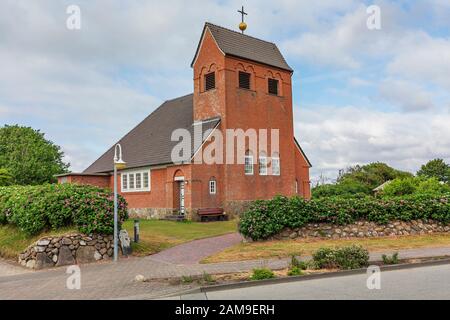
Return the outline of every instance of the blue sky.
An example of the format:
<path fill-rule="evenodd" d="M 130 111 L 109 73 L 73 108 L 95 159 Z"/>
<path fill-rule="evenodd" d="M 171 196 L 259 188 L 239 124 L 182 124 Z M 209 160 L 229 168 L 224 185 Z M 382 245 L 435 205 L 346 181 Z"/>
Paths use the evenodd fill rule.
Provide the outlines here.
<path fill-rule="evenodd" d="M 296 135 L 314 166 L 312 173 L 314 181 L 320 174 L 333 179 L 338 170 L 354 164 L 382 161 L 401 169 L 413 171 L 429 159 L 440 157 L 450 161 L 450 0 L 414 1 L 358 1 L 350 0 L 296 1 L 292 0 L 216 1 L 51 1 L 2 0 L 0 16 L 0 124 L 19 124 L 41 129 L 49 139 L 62 146 L 74 171 L 82 170 L 165 100 L 192 92 L 192 71 L 190 66 L 205 20 L 236 30 L 240 17 L 236 11 L 244 4 L 248 13 L 248 34 L 277 43 L 295 72 L 293 86 Z M 71 31 L 66 28 L 66 7 L 73 4 L 81 8 L 81 30 Z M 369 30 L 366 25 L 367 17 L 366 7 L 377 4 L 381 10 L 381 30 Z"/>

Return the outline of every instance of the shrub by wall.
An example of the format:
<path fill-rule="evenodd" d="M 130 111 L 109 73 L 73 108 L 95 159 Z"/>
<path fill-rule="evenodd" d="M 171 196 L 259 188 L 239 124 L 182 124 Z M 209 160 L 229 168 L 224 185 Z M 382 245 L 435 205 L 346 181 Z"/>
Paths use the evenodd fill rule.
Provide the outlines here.
<path fill-rule="evenodd" d="M 288 198 L 279 196 L 271 200 L 263 200 L 255 201 L 251 206 L 241 217 L 239 229 L 244 236 L 257 240 L 264 239 L 277 234 L 285 228 L 300 228 L 309 223 L 329 223 L 337 225 L 346 225 L 362 220 L 374 222 L 378 224 L 387 224 L 392 221 L 408 221 L 422 219 L 431 219 L 446 224 L 450 223 L 450 194 L 439 196 L 417 195 L 400 198 L 381 199 L 370 197 L 338 198 L 321 198 L 308 201 L 298 197 Z"/>
<path fill-rule="evenodd" d="M 367 267 L 369 263 L 369 252 L 361 246 L 351 245 L 353 246 L 349 246 L 340 248 L 321 248 L 313 253 L 313 261 L 317 268 L 330 268 L 351 269 L 355 269 L 365 267 Z"/>
<path fill-rule="evenodd" d="M 440 196 L 450 192 L 450 185 L 441 183 L 438 179 L 434 178 L 414 177 L 409 177 L 407 178 L 398 178 L 393 180 L 387 185 L 384 188 L 380 194 L 384 197 L 393 197 L 409 195 L 420 195 L 418 194 L 433 196 Z"/>
<path fill-rule="evenodd" d="M 45 230 L 56 229 L 67 226 L 76 226 L 83 234 L 113 234 L 113 194 L 108 190 L 86 185 L 62 184 L 48 184 L 37 186 L 20 186 L 0 187 L 0 223 L 14 224 L 28 235 L 34 235 Z M 128 218 L 126 201 L 119 195 L 118 202 L 118 209 L 120 224 Z"/>

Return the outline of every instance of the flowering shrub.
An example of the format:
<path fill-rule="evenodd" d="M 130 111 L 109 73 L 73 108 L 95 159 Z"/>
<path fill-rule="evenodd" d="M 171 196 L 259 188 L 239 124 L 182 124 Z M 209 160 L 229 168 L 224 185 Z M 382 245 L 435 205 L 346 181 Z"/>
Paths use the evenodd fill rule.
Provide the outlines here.
<path fill-rule="evenodd" d="M 282 231 L 284 227 L 298 228 L 310 223 L 331 223 L 339 225 L 349 224 L 359 220 L 373 221 L 379 224 L 386 224 L 391 221 L 397 220 L 408 221 L 418 219 L 431 219 L 445 223 L 450 223 L 450 193 L 442 196 L 419 194 L 410 196 L 380 199 L 367 196 L 362 197 L 344 198 L 337 197 L 313 199 L 308 201 L 298 197 L 289 198 L 278 196 L 271 200 L 261 200 L 253 202 L 249 210 L 243 213 L 239 225 L 239 229 L 242 234 L 255 240 L 265 239 Z"/>
<path fill-rule="evenodd" d="M 113 234 L 113 194 L 108 190 L 91 186 L 68 184 L 47 184 L 38 186 L 20 186 L 0 187 L 0 224 L 10 223 L 16 225 L 28 235 L 33 235 L 48 229 L 56 229 L 67 226 L 76 226 L 80 232 L 88 234 L 92 233 Z M 119 224 L 128 218 L 126 201 L 119 195 L 118 204 Z"/>
<path fill-rule="evenodd" d="M 354 245 L 338 248 L 329 248 L 323 247 L 319 249 L 313 253 L 313 260 L 317 268 L 321 269 L 324 268 L 355 269 L 365 267 L 367 267 L 369 263 L 369 252 L 361 246 Z"/>

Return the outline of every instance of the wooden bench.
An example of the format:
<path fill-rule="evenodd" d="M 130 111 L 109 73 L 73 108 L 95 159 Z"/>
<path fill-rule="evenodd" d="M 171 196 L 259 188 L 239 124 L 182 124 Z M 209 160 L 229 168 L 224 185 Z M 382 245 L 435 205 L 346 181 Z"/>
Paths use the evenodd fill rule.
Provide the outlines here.
<path fill-rule="evenodd" d="M 208 208 L 206 209 L 199 209 L 198 211 L 198 215 L 199 215 L 202 222 L 205 221 L 211 221 L 215 219 L 216 220 L 222 221 L 226 220 L 226 216 L 223 209 L 221 208 Z"/>

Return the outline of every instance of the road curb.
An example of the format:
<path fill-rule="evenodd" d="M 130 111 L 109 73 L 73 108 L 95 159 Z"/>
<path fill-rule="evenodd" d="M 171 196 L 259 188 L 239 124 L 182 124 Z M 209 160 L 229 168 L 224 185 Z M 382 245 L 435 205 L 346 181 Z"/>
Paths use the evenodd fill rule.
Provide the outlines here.
<path fill-rule="evenodd" d="M 218 291 L 258 286 L 264 285 L 277 284 L 292 282 L 298 282 L 319 279 L 323 279 L 335 277 L 341 277 L 358 274 L 363 274 L 367 273 L 367 268 L 360 268 L 362 269 L 357 269 L 323 273 L 300 276 L 295 276 L 280 278 L 252 281 L 248 281 L 226 284 L 214 285 L 195 289 L 186 292 L 180 295 L 187 295 L 197 293 L 204 293 L 214 291 Z M 385 265 L 379 266 L 382 271 L 391 271 L 416 268 L 430 266 L 435 266 L 447 264 L 450 264 L 450 258 L 437 260 L 393 265 Z M 380 261 L 373 261 L 374 264 Z"/>

